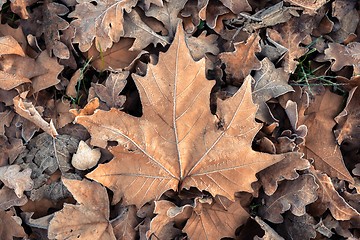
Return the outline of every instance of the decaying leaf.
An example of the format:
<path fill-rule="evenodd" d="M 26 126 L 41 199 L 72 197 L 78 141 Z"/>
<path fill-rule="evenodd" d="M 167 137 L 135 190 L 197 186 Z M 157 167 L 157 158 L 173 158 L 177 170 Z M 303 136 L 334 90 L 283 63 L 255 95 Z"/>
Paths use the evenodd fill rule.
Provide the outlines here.
<path fill-rule="evenodd" d="M 233 12 L 233 13 L 238 14 L 241 12 L 251 11 L 252 9 L 250 5 L 247 0 L 234 1 L 230 0 L 221 0 L 221 2 Z"/>
<path fill-rule="evenodd" d="M 285 2 L 289 2 L 294 5 L 303 7 L 305 11 L 305 13 L 314 14 L 318 13 L 316 11 L 328 2 L 330 0 L 304 0 L 285 0 Z"/>
<path fill-rule="evenodd" d="M 266 101 L 270 100 L 271 98 L 275 98 L 288 92 L 294 91 L 292 87 L 288 84 L 289 74 L 287 73 L 281 68 L 276 69 L 274 65 L 268 58 L 264 58 L 261 62 L 261 69 L 255 72 L 254 79 L 252 86 L 253 92 L 253 97 L 254 103 L 259 104 L 259 109 L 256 115 L 256 118 L 267 123 L 271 123 L 275 121 L 266 103 Z"/>
<path fill-rule="evenodd" d="M 6 210 L 14 206 L 21 206 L 25 205 L 28 201 L 27 197 L 24 195 L 23 195 L 20 197 L 17 196 L 14 190 L 7 187 L 4 187 L 0 189 L 0 211 L 2 210 Z"/>
<path fill-rule="evenodd" d="M 4 185 L 11 189 L 14 189 L 16 194 L 18 198 L 22 198 L 23 196 L 23 192 L 32 190 L 33 186 L 33 181 L 30 177 L 31 173 L 31 169 L 25 168 L 27 169 L 22 170 L 20 166 L 21 165 L 10 165 L 8 166 L 0 167 L 0 181 L 4 183 Z"/>
<path fill-rule="evenodd" d="M 100 149 L 91 149 L 84 141 L 80 141 L 76 154 L 73 155 L 72 160 L 72 164 L 76 169 L 81 170 L 86 170 L 91 168 L 95 166 L 99 160 L 101 156 L 101 154 Z"/>
<path fill-rule="evenodd" d="M 245 223 L 249 216 L 249 214 L 243 209 L 238 201 L 233 203 L 225 210 L 222 205 L 214 201 L 213 203 L 206 203 L 208 202 L 201 203 L 201 199 L 198 199 L 192 215 L 187 222 L 184 229 L 190 239 L 204 239 L 215 240 L 220 239 L 223 237 L 234 237 L 236 229 L 240 226 Z"/>
<path fill-rule="evenodd" d="M 258 33 L 254 33 L 247 39 L 246 43 L 243 42 L 234 44 L 235 50 L 234 52 L 226 53 L 228 52 L 219 54 L 219 57 L 226 66 L 225 72 L 227 73 L 229 79 L 233 79 L 237 82 L 243 80 L 246 76 L 250 74 L 251 70 L 259 70 L 261 67 L 261 63 L 254 54 L 261 51 L 259 43 L 260 37 Z"/>
<path fill-rule="evenodd" d="M 103 0 L 91 1 L 89 0 L 83 1 L 78 0 L 79 4 L 76 5 L 75 10 L 68 15 L 70 18 L 77 18 L 70 23 L 76 28 L 75 38 L 73 39 L 73 43 L 79 43 L 79 47 L 82 52 L 89 50 L 95 38 L 95 48 L 100 52 L 105 51 L 113 45 L 113 42 L 118 42 L 124 33 L 124 11 L 129 13 L 136 4 L 138 0 L 111 0 L 107 1 Z"/>
<path fill-rule="evenodd" d="M 191 54 L 195 61 L 197 61 L 204 57 L 206 53 L 211 53 L 215 55 L 219 54 L 219 49 L 216 43 L 218 37 L 217 36 L 213 34 L 207 35 L 206 31 L 203 31 L 201 35 L 195 38 L 196 37 L 190 37 L 186 39 L 187 44 Z"/>
<path fill-rule="evenodd" d="M 309 174 L 305 174 L 292 181 L 286 181 L 281 183 L 277 191 L 273 195 L 269 196 L 264 196 L 265 204 L 259 207 L 259 215 L 263 218 L 268 220 L 274 223 L 279 223 L 283 222 L 283 217 L 280 215 L 289 209 L 293 214 L 297 216 L 301 216 L 306 213 L 305 208 L 308 204 L 315 202 L 317 199 L 317 190 L 319 186 L 316 184 L 314 176 Z"/>
<path fill-rule="evenodd" d="M 234 199 L 234 193 L 238 191 L 245 191 L 252 192 L 251 183 L 256 181 L 255 173 L 295 153 L 272 155 L 254 151 L 251 147 L 251 142 L 260 127 L 254 120 L 256 108 L 251 99 L 251 84 L 249 80 L 245 81 L 242 87 L 235 96 L 230 99 L 218 103 L 218 110 L 217 117 L 211 114 L 209 108 L 209 94 L 213 84 L 205 79 L 204 64 L 204 59 L 194 62 L 186 46 L 184 34 L 180 24 L 178 27 L 177 36 L 168 51 L 164 54 L 160 54 L 158 65 L 148 65 L 147 75 L 143 77 L 132 75 L 139 91 L 143 109 L 143 115 L 140 119 L 114 109 L 108 111 L 96 110 L 94 114 L 86 116 L 77 116 L 75 121 L 86 127 L 92 136 L 91 144 L 96 146 L 105 147 L 109 140 L 116 141 L 120 144 L 110 150 L 115 157 L 110 163 L 102 165 L 86 176 L 103 184 L 115 192 L 114 197 L 118 202 L 122 196 L 124 203 L 130 203 L 140 206 L 150 200 L 159 198 L 165 191 L 172 189 L 176 191 L 193 187 L 210 192 L 213 196 L 222 195 L 230 199 Z M 230 146 L 234 146 L 231 151 L 226 151 Z"/>
<path fill-rule="evenodd" d="M 48 233 L 49 238 L 54 239 L 94 239 L 103 239 L 114 240 L 116 239 L 111 225 L 109 221 L 110 212 L 109 209 L 109 201 L 106 189 L 97 183 L 86 180 L 78 181 L 79 180 L 62 179 L 63 183 L 71 192 L 79 205 L 65 204 L 63 209 L 60 211 L 55 213 L 54 217 L 50 222 Z"/>
<path fill-rule="evenodd" d="M 11 36 L 2 36 L 4 37 L 0 37 L 0 56 L 5 55 L 11 54 L 15 54 L 21 56 L 25 56 L 25 54 L 22 48 L 18 42 Z"/>
<path fill-rule="evenodd" d="M 254 237 L 254 240 L 284 240 L 284 238 L 283 238 L 273 229 L 265 222 L 260 218 L 257 216 L 256 215 L 255 220 L 265 232 L 264 236 L 261 238 L 257 237 L 259 236 Z"/>
<path fill-rule="evenodd" d="M 116 239 L 135 239 L 136 237 L 136 232 L 134 228 L 138 225 L 138 223 L 136 215 L 136 207 L 134 206 L 127 206 L 122 213 L 120 218 L 112 222 L 113 229 Z"/>

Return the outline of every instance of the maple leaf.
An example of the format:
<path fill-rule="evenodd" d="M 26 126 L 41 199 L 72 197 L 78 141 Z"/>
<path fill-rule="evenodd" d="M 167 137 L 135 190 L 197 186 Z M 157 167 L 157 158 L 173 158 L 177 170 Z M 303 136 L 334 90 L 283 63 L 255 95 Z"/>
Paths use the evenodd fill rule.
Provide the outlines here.
<path fill-rule="evenodd" d="M 252 83 L 253 91 L 253 99 L 255 103 L 259 105 L 259 109 L 256 115 L 256 118 L 267 123 L 275 122 L 275 120 L 266 103 L 269 99 L 278 97 L 290 91 L 294 91 L 292 87 L 288 84 L 289 74 L 287 73 L 281 68 L 276 69 L 274 65 L 268 58 L 264 58 L 261 62 L 261 69 L 255 72 L 253 84 Z"/>
<path fill-rule="evenodd" d="M 234 44 L 235 50 L 234 52 L 227 53 L 227 52 L 219 54 L 219 57 L 226 66 L 225 72 L 227 73 L 229 79 L 234 79 L 237 81 L 243 80 L 246 76 L 250 74 L 251 70 L 259 70 L 261 67 L 261 63 L 254 54 L 261 51 L 259 43 L 260 37 L 258 33 L 254 33 L 249 36 L 246 43 L 242 42 Z"/>
<path fill-rule="evenodd" d="M 119 145 L 111 149 L 114 158 L 110 163 L 101 165 L 87 176 L 112 189 L 115 193 L 115 202 L 124 196 L 124 202 L 140 206 L 152 199 L 158 198 L 166 191 L 170 189 L 177 191 L 185 188 L 196 187 L 200 190 L 208 190 L 213 196 L 222 195 L 230 199 L 234 199 L 234 192 L 239 191 L 252 191 L 250 184 L 256 180 L 255 173 L 285 158 L 289 154 L 273 155 L 253 151 L 250 144 L 261 126 L 253 120 L 257 109 L 251 99 L 251 82 L 247 81 L 233 98 L 219 103 L 217 117 L 211 114 L 209 107 L 209 94 L 213 84 L 205 78 L 205 59 L 194 62 L 186 45 L 183 29 L 178 25 L 177 35 L 166 54 L 160 53 L 158 65 L 148 65 L 147 75 L 143 77 L 133 75 L 141 97 L 143 109 L 143 117 L 137 118 L 115 109 L 108 111 L 97 110 L 91 115 L 78 115 L 75 121 L 87 128 L 92 137 L 91 144 L 105 148 L 108 141 L 117 141 Z M 125 145 L 133 151 L 127 151 Z"/>
<path fill-rule="evenodd" d="M 108 196 L 105 188 L 98 183 L 85 180 L 80 181 L 78 180 L 62 179 L 63 183 L 67 187 L 79 204 L 80 205 L 65 204 L 63 209 L 55 214 L 53 218 L 50 222 L 48 233 L 49 238 L 54 239 L 73 239 L 73 238 L 86 240 L 87 239 L 101 239 L 114 240 L 116 239 L 111 225 L 109 221 L 110 213 Z"/>
<path fill-rule="evenodd" d="M 76 0 L 80 3 L 76 5 L 75 10 L 68 15 L 70 18 L 77 18 L 70 23 L 76 28 L 75 38 L 73 39 L 73 43 L 79 43 L 79 49 L 83 52 L 85 52 L 92 46 L 94 38 L 96 49 L 100 52 L 105 51 L 112 46 L 113 42 L 118 42 L 124 33 L 124 11 L 129 13 L 136 4 L 138 0 L 95 0 L 97 1 L 89 0 Z"/>
<path fill-rule="evenodd" d="M 264 195 L 265 204 L 259 207 L 259 213 L 263 218 L 268 220 L 274 223 L 279 223 L 283 222 L 283 218 L 281 214 L 288 210 L 292 210 L 290 211 L 297 216 L 305 215 L 305 206 L 316 201 L 317 199 L 317 190 L 319 186 L 316 184 L 314 176 L 310 174 L 301 175 L 301 176 L 295 180 L 291 181 L 285 181 L 280 184 L 278 189 L 273 195 L 269 196 Z"/>

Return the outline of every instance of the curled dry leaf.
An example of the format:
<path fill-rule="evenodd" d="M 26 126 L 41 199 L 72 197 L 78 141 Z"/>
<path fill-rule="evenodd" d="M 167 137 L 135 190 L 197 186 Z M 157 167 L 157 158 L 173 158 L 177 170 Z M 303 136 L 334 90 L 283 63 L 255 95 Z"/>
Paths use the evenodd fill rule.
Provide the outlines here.
<path fill-rule="evenodd" d="M 54 138 L 58 135 L 58 134 L 52 120 L 49 123 L 44 120 L 38 111 L 31 102 L 27 102 L 19 95 L 13 99 L 14 104 L 14 108 L 17 114 L 30 121 Z"/>
<path fill-rule="evenodd" d="M 273 229 L 265 222 L 259 217 L 257 216 L 256 215 L 255 220 L 260 226 L 264 231 L 265 232 L 264 236 L 260 238 L 261 237 L 257 237 L 259 236 L 254 237 L 254 240 L 284 240 L 284 238 L 283 238 Z"/>
<path fill-rule="evenodd" d="M 341 197 L 334 187 L 330 177 L 318 171 L 311 167 L 311 172 L 315 178 L 316 182 L 319 186 L 317 190 L 318 199 L 315 203 L 311 205 L 311 211 L 313 215 L 318 216 L 324 213 L 328 208 L 335 219 L 340 221 L 354 219 L 360 219 L 360 214 L 352 207 L 347 203 L 343 197 Z"/>
<path fill-rule="evenodd" d="M 227 78 L 233 79 L 238 83 L 242 81 L 246 76 L 250 74 L 251 70 L 259 70 L 261 67 L 261 63 L 256 57 L 255 53 L 262 51 L 259 44 L 260 37 L 258 33 L 254 33 L 247 39 L 246 43 L 242 42 L 234 44 L 235 51 L 229 53 L 227 52 L 219 54 L 219 57 L 226 66 L 225 72 L 227 73 Z"/>
<path fill-rule="evenodd" d="M 14 239 L 14 237 L 23 238 L 27 237 L 26 236 L 26 232 L 25 234 L 23 227 L 15 220 L 15 216 L 12 215 L 11 211 L 5 212 L 7 211 L 0 210 L 0 217 L 1 221 L 0 228 L 0 239 L 8 240 L 9 239 Z"/>
<path fill-rule="evenodd" d="M 76 154 L 73 155 L 72 160 L 72 164 L 76 169 L 81 170 L 86 170 L 91 168 L 95 166 L 98 162 L 101 156 L 101 154 L 100 149 L 91 149 L 91 147 L 87 145 L 84 141 L 81 140 L 78 147 Z"/>
<path fill-rule="evenodd" d="M 193 211 L 192 215 L 187 222 L 184 229 L 190 239 L 201 239 L 216 240 L 220 239 L 224 237 L 235 237 L 235 230 L 240 226 L 244 224 L 249 217 L 249 215 L 241 206 L 239 201 L 234 202 L 225 210 L 222 205 L 214 201 L 210 204 L 205 202 L 201 203 L 202 199 L 196 199 L 196 204 Z"/>
<path fill-rule="evenodd" d="M 98 0 L 94 1 L 77 1 L 80 3 L 75 6 L 75 10 L 68 15 L 70 18 L 77 18 L 70 23 L 76 28 L 75 38 L 73 39 L 73 43 L 79 43 L 79 49 L 83 52 L 89 50 L 95 38 L 95 47 L 100 52 L 105 51 L 113 45 L 113 42 L 118 42 L 124 34 L 124 11 L 129 13 L 136 4 L 138 0 L 111 0 L 107 1 L 103 0 Z"/>
<path fill-rule="evenodd" d="M 289 78 L 289 74 L 285 72 L 281 67 L 276 69 L 274 65 L 268 58 L 264 58 L 261 62 L 261 69 L 255 72 L 254 78 L 252 82 L 253 96 L 254 103 L 259 105 L 259 109 L 256 115 L 256 118 L 269 124 L 275 121 L 275 120 L 266 103 L 269 99 L 278 97 L 290 91 L 294 91 L 292 87 L 288 83 Z"/>
<path fill-rule="evenodd" d="M 56 212 L 50 223 L 48 231 L 48 237 L 52 239 L 77 239 L 81 240 L 98 239 L 114 240 L 116 239 L 111 225 L 109 221 L 110 212 L 109 207 L 109 201 L 106 189 L 96 182 L 91 182 L 85 179 L 81 181 L 77 180 L 62 179 L 62 181 L 72 194 L 75 199 L 79 204 L 77 205 L 65 204 L 63 210 Z"/>
<path fill-rule="evenodd" d="M 86 127 L 92 136 L 91 145 L 106 147 L 108 141 L 117 141 L 119 145 L 111 149 L 114 158 L 111 162 L 102 165 L 86 176 L 103 184 L 115 192 L 114 198 L 119 201 L 122 196 L 124 202 L 134 204 L 139 207 L 152 199 L 157 199 L 166 191 L 170 189 L 178 191 L 184 188 L 196 187 L 200 190 L 206 190 L 214 196 L 221 195 L 233 200 L 235 192 L 240 191 L 252 192 L 251 183 L 256 181 L 255 173 L 291 155 L 298 155 L 294 153 L 273 155 L 257 152 L 251 149 L 251 143 L 255 135 L 260 130 L 260 125 L 255 122 L 254 116 L 257 109 L 251 98 L 251 81 L 245 81 L 242 87 L 233 98 L 218 103 L 218 118 L 211 114 L 209 107 L 210 101 L 209 96 L 213 84 L 205 78 L 205 59 L 194 62 L 186 46 L 184 33 L 180 24 L 174 41 L 168 51 L 164 54 L 160 53 L 158 65 L 149 64 L 146 77 L 132 75 L 139 91 L 143 109 L 143 116 L 139 118 L 131 116 L 116 109 L 108 111 L 96 110 L 92 115 L 76 117 L 76 122 Z"/>
<path fill-rule="evenodd" d="M 316 184 L 314 176 L 310 174 L 305 174 L 292 181 L 288 181 L 282 182 L 277 190 L 273 195 L 269 196 L 264 195 L 263 198 L 266 204 L 259 206 L 259 215 L 263 218 L 268 220 L 274 223 L 283 223 L 283 217 L 280 215 L 289 209 L 293 214 L 297 216 L 303 216 L 306 212 L 305 207 L 309 204 L 315 202 L 317 199 L 317 190 L 319 186 Z"/>
<path fill-rule="evenodd" d="M 22 198 L 23 196 L 23 192 L 32 190 L 33 186 L 33 181 L 30 177 L 31 173 L 31 169 L 27 168 L 21 171 L 21 169 L 20 165 L 10 165 L 8 166 L 0 167 L 0 181 L 4 183 L 4 185 L 11 189 L 14 189 L 16 194 L 18 198 Z"/>

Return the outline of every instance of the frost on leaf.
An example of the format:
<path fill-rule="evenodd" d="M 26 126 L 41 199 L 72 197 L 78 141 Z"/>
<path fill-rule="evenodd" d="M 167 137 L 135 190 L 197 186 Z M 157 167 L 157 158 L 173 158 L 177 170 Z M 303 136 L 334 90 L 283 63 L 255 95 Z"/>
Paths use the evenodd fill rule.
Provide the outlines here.
<path fill-rule="evenodd" d="M 211 114 L 209 107 L 209 95 L 213 84 L 205 78 L 205 59 L 195 62 L 192 58 L 186 45 L 183 30 L 178 24 L 177 34 L 168 51 L 164 54 L 160 53 L 158 64 L 148 66 L 147 75 L 143 77 L 132 75 L 139 91 L 143 109 L 143 116 L 139 118 L 131 116 L 116 109 L 108 111 L 96 110 L 93 114 L 76 116 L 76 122 L 86 127 L 92 136 L 92 145 L 106 147 L 107 141 L 117 141 L 119 145 L 110 149 L 115 157 L 110 163 L 102 165 L 86 176 L 101 183 L 115 192 L 114 197 L 118 200 L 123 197 L 124 202 L 140 206 L 152 199 L 157 199 L 166 191 L 170 189 L 178 191 L 184 188 L 196 187 L 200 190 L 206 190 L 214 196 L 221 195 L 233 200 L 235 192 L 240 191 L 252 192 L 251 183 L 256 181 L 255 173 L 295 153 L 272 155 L 254 151 L 251 147 L 252 140 L 261 127 L 254 120 L 257 109 L 251 98 L 251 82 L 246 80 L 240 90 L 230 99 L 218 103 L 217 117 Z"/>

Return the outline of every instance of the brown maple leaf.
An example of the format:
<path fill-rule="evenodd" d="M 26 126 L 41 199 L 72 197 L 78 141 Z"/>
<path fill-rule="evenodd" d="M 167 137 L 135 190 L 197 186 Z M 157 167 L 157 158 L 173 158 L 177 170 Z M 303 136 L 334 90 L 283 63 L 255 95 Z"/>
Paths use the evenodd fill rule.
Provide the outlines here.
<path fill-rule="evenodd" d="M 233 200 L 235 192 L 240 191 L 252 192 L 251 183 L 256 181 L 255 173 L 285 158 L 288 154 L 273 155 L 257 152 L 251 149 L 251 142 L 261 126 L 255 122 L 254 118 L 257 108 L 253 103 L 251 97 L 251 81 L 246 81 L 242 87 L 234 97 L 225 101 L 219 102 L 217 116 L 212 115 L 209 109 L 209 94 L 213 84 L 205 78 L 205 59 L 195 62 L 192 58 L 186 45 L 184 33 L 182 27 L 178 25 L 177 35 L 169 50 L 164 54 L 160 53 L 158 65 L 148 65 L 147 75 L 143 77 L 133 75 L 142 100 L 143 114 L 141 118 L 134 117 L 115 109 L 108 111 L 97 110 L 93 115 L 80 115 L 76 116 L 76 122 L 86 127 L 92 136 L 92 145 L 106 147 L 108 141 L 117 141 L 119 145 L 111 149 L 115 157 L 110 163 L 101 165 L 87 176 L 112 189 L 115 193 L 114 202 L 119 201 L 122 196 L 125 202 L 140 206 L 152 199 L 158 198 L 166 191 L 170 189 L 177 191 L 185 188 L 196 187 L 200 190 L 206 190 L 213 195 L 222 195 Z"/>
<path fill-rule="evenodd" d="M 50 222 L 48 233 L 49 238 L 54 239 L 100 239 L 114 240 L 116 239 L 111 225 L 109 221 L 110 213 L 108 196 L 105 188 L 95 182 L 91 182 L 87 180 L 77 181 L 79 180 L 62 179 L 63 183 L 67 187 L 79 204 L 79 205 L 66 204 L 62 210 L 56 213 Z"/>
<path fill-rule="evenodd" d="M 98 0 L 94 1 L 77 1 L 80 2 L 76 6 L 74 11 L 69 14 L 68 17 L 77 18 L 70 23 L 76 28 L 75 38 L 73 39 L 73 43 L 79 43 L 79 48 L 82 52 L 86 52 L 90 48 L 95 38 L 96 49 L 100 52 L 105 51 L 112 46 L 113 42 L 118 42 L 124 33 L 124 11 L 129 13 L 133 7 L 137 4 L 138 0 L 111 0 L 107 1 L 103 0 Z"/>
<path fill-rule="evenodd" d="M 225 72 L 227 73 L 229 79 L 233 79 L 237 82 L 243 80 L 246 76 L 250 74 L 251 70 L 259 70 L 261 67 L 261 63 L 254 54 L 261 51 L 259 43 L 260 37 L 258 33 L 254 33 L 247 39 L 246 43 L 242 42 L 234 44 L 235 51 L 229 53 L 227 52 L 219 54 L 219 57 L 226 66 Z"/>

